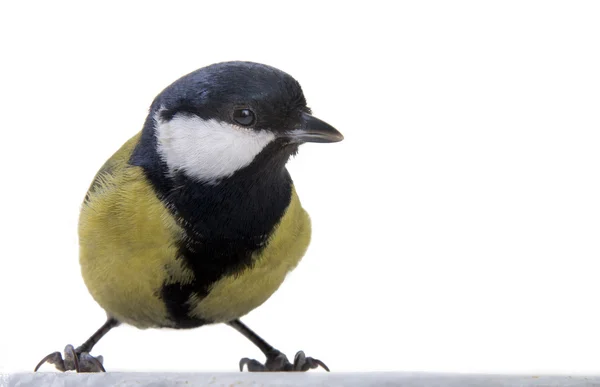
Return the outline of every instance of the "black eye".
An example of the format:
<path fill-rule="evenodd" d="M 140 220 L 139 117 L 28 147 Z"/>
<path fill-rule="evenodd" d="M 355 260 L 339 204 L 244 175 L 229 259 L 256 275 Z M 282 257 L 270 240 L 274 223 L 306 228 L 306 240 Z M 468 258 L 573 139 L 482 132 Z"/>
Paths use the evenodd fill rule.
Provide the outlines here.
<path fill-rule="evenodd" d="M 256 117 L 255 115 L 251 110 L 247 109 L 238 109 L 234 111 L 233 116 L 234 121 L 239 124 L 243 126 L 250 126 L 255 123 Z"/>

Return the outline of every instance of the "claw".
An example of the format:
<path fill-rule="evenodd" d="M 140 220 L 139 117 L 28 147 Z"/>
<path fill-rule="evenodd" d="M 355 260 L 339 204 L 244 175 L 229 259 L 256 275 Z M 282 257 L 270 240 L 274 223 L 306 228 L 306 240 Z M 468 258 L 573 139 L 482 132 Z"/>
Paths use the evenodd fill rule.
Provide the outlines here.
<path fill-rule="evenodd" d="M 246 358 L 242 358 L 239 363 L 239 366 L 240 372 L 244 372 L 243 371 L 244 366 L 249 364 L 251 360 L 252 359 Z"/>
<path fill-rule="evenodd" d="M 320 360 L 319 359 L 307 358 L 309 359 L 316 364 L 315 366 L 311 366 L 311 368 L 316 368 L 319 366 L 320 366 L 328 372 L 330 372 L 330 370 L 326 364 Z"/>
<path fill-rule="evenodd" d="M 103 358 L 99 355 L 97 359 L 86 352 L 80 352 L 80 348 L 76 349 L 71 345 L 67 345 L 64 350 L 64 360 L 61 352 L 53 352 L 42 359 L 37 365 L 34 370 L 36 373 L 42 365 L 46 363 L 53 364 L 59 371 L 64 372 L 71 370 L 75 370 L 77 373 L 84 372 L 106 372 L 102 364 Z"/>
<path fill-rule="evenodd" d="M 62 355 L 61 353 L 57 351 L 50 354 L 43 358 L 37 365 L 34 370 L 34 372 L 37 372 L 40 367 L 47 362 L 50 364 L 54 364 L 58 370 L 62 371 L 62 372 L 66 371 L 63 359 L 62 360 Z"/>
<path fill-rule="evenodd" d="M 310 357 L 306 357 L 305 353 L 302 351 L 297 352 L 294 358 L 294 364 L 290 363 L 286 356 L 282 353 L 275 350 L 267 356 L 267 361 L 263 364 L 254 359 L 244 358 L 239 361 L 240 371 L 243 371 L 244 366 L 246 366 L 249 372 L 280 371 L 288 371 L 303 372 L 320 367 L 329 372 L 329 368 L 320 360 Z"/>
<path fill-rule="evenodd" d="M 262 364 L 256 360 L 247 358 L 242 358 L 244 359 L 241 359 L 239 364 L 240 368 L 240 371 L 243 372 L 243 368 L 245 364 L 249 372 L 264 372 L 269 371 L 266 366 Z"/>
<path fill-rule="evenodd" d="M 330 372 L 329 368 L 324 364 L 321 360 L 310 357 L 306 357 L 304 351 L 298 351 L 295 356 L 294 361 L 294 370 L 299 371 L 306 371 L 310 369 L 315 369 L 320 366 L 328 372 Z"/>

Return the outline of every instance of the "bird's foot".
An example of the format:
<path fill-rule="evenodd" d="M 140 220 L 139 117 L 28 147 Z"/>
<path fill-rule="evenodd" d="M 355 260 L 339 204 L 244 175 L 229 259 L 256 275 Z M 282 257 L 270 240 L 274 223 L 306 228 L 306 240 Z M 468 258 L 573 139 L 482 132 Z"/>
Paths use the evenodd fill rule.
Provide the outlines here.
<path fill-rule="evenodd" d="M 247 358 L 241 359 L 239 365 L 242 372 L 245 365 L 250 372 L 271 372 L 275 371 L 294 372 L 303 372 L 312 369 L 318 368 L 320 366 L 324 369 L 329 372 L 329 368 L 320 360 L 310 357 L 306 357 L 303 351 L 297 352 L 294 358 L 294 362 L 290 363 L 286 355 L 277 350 L 273 350 L 267 357 L 267 361 L 263 364 L 256 360 Z"/>
<path fill-rule="evenodd" d="M 103 360 L 103 356 L 93 357 L 87 352 L 82 351 L 78 348 L 76 349 L 71 345 L 66 345 L 64 352 L 64 360 L 61 352 L 55 352 L 48 355 L 41 360 L 35 368 L 34 372 L 37 372 L 40 367 L 45 363 L 54 364 L 57 369 L 63 372 L 71 370 L 75 370 L 77 372 L 106 372 L 102 364 Z"/>

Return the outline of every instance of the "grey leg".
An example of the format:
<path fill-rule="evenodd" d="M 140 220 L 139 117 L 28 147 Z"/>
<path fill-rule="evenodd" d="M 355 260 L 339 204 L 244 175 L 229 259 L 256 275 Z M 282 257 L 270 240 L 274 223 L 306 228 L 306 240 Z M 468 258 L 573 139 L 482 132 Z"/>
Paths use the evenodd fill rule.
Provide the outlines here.
<path fill-rule="evenodd" d="M 285 354 L 282 353 L 270 345 L 254 332 L 238 319 L 226 323 L 242 334 L 258 347 L 265 355 L 267 359 L 264 364 L 256 360 L 247 358 L 241 359 L 239 365 L 242 372 L 245 364 L 249 372 L 282 371 L 305 371 L 316 368 L 320 366 L 329 372 L 329 368 L 321 361 L 310 357 L 306 357 L 303 351 L 297 352 L 294 358 L 294 362 L 290 363 Z"/>

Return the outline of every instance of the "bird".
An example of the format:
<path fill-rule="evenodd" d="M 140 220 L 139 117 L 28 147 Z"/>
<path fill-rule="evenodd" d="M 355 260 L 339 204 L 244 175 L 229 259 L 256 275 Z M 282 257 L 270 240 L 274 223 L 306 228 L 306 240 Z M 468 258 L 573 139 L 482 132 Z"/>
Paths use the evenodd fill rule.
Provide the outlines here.
<path fill-rule="evenodd" d="M 103 357 L 91 355 L 92 348 L 110 330 L 124 323 L 141 329 L 152 328 L 192 329 L 209 324 L 225 324 L 235 329 L 258 347 L 266 357 L 265 363 L 245 357 L 239 361 L 239 371 L 304 371 L 320 367 L 329 370 L 325 363 L 298 350 L 292 361 L 243 323 L 240 318 L 261 305 L 279 288 L 287 274 L 294 269 L 306 252 L 311 236 L 311 220 L 300 201 L 286 164 L 303 143 L 335 143 L 343 140 L 343 135 L 331 125 L 313 115 L 298 81 L 285 72 L 265 64 L 242 61 L 214 63 L 182 76 L 159 93 L 151 104 L 142 129 L 109 158 L 96 174 L 81 205 L 78 228 L 80 273 L 91 296 L 106 311 L 107 321 L 80 346 L 67 345 L 63 352 L 53 352 L 42 359 L 36 367 L 35 372 L 45 363 L 53 364 L 59 371 L 104 372 Z"/>

